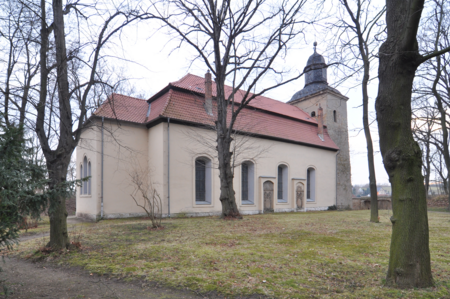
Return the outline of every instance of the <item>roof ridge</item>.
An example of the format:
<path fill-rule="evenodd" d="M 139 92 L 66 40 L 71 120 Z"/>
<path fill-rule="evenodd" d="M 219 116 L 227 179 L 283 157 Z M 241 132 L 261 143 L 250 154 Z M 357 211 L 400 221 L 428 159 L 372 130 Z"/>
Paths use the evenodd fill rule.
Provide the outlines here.
<path fill-rule="evenodd" d="M 245 106 L 249 107 L 254 108 L 271 113 L 274 113 L 279 115 L 286 116 L 284 113 L 271 109 L 268 107 L 261 106 L 261 103 L 257 103 L 258 100 L 265 101 L 270 101 L 269 105 L 270 104 L 279 105 L 286 105 L 293 111 L 299 112 L 303 114 L 303 118 L 307 118 L 306 122 L 317 123 L 315 119 L 310 118 L 309 114 L 304 111 L 300 108 L 285 102 L 280 101 L 269 97 L 264 95 L 258 95 L 253 92 L 246 90 L 242 88 L 239 88 L 235 91 L 235 95 L 239 94 L 239 95 L 243 96 L 248 93 L 248 97 L 256 96 Z M 204 79 L 203 77 L 189 73 L 181 79 L 175 82 L 170 83 L 168 87 L 177 87 L 187 91 L 193 91 L 188 88 L 190 87 L 183 86 L 182 81 L 189 77 L 194 77 L 200 79 Z M 233 92 L 234 88 L 232 86 L 225 84 L 225 89 L 228 89 L 229 92 Z M 204 90 L 198 90 L 197 92 L 204 95 Z M 237 104 L 242 104 L 238 100 Z M 301 119 L 301 118 L 294 117 L 294 118 Z"/>
<path fill-rule="evenodd" d="M 107 98 L 107 100 L 102 103 L 96 110 L 93 114 L 96 115 L 100 113 L 104 110 L 106 106 L 111 100 L 115 95 L 118 96 L 124 97 L 135 100 L 142 101 L 147 101 L 144 99 L 142 99 L 126 95 L 118 93 L 114 93 L 113 91 Z"/>
<path fill-rule="evenodd" d="M 124 94 L 116 93 L 111 93 L 111 95 L 117 95 L 127 97 L 131 99 L 134 99 L 142 101 L 146 101 L 145 99 L 137 98 L 138 97 L 129 96 Z"/>
<path fill-rule="evenodd" d="M 179 83 L 189 76 L 195 76 L 200 78 L 202 77 L 189 73 L 187 73 L 187 74 L 178 80 L 173 82 L 169 82 L 169 85 L 174 84 L 175 84 Z"/>

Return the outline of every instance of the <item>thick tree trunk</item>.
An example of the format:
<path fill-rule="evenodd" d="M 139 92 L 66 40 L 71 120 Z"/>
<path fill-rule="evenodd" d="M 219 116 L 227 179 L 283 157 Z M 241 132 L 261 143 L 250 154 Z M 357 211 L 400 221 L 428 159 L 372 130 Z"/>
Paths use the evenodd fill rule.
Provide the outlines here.
<path fill-rule="evenodd" d="M 221 218 L 230 217 L 237 218 L 241 218 L 236 202 L 235 193 L 233 185 L 233 180 L 234 176 L 231 164 L 232 152 L 230 152 L 232 140 L 231 134 L 232 130 L 232 124 L 227 122 L 228 104 L 230 102 L 225 100 L 224 86 L 225 76 L 219 71 L 223 68 L 216 62 L 217 75 L 216 79 L 217 109 L 216 131 L 217 133 L 217 149 L 219 165 L 220 191 L 220 199 L 222 207 L 222 211 Z M 219 51 L 214 53 L 218 55 Z"/>
<path fill-rule="evenodd" d="M 67 232 L 67 214 L 65 204 L 66 179 L 67 171 L 70 162 L 70 158 L 76 145 L 76 140 L 73 139 L 72 128 L 72 114 L 69 96 L 69 87 L 67 69 L 67 63 L 64 28 L 64 18 L 61 0 L 53 0 L 53 22 L 51 27 L 47 27 L 46 18 L 45 1 L 41 0 L 41 30 L 40 69 L 41 75 L 39 104 L 37 106 L 37 115 L 35 131 L 40 141 L 41 147 L 46 160 L 50 180 L 49 187 L 53 191 L 50 201 L 49 213 L 50 219 L 50 239 L 48 246 L 56 250 L 66 248 L 69 244 L 69 240 Z M 47 102 L 47 87 L 49 71 L 47 67 L 49 35 L 53 29 L 55 40 L 55 53 L 57 65 L 57 77 L 59 109 L 59 137 L 57 149 L 52 150 L 50 146 L 49 136 L 45 135 L 46 108 Z"/>
<path fill-rule="evenodd" d="M 233 183 L 233 178 L 234 178 L 230 163 L 231 159 L 231 155 L 228 148 L 228 155 L 225 148 L 223 154 L 219 149 L 219 153 L 220 191 L 220 199 L 222 206 L 222 213 L 221 217 L 228 217 L 239 218 L 241 217 L 238 209 L 236 203 L 235 193 Z"/>
<path fill-rule="evenodd" d="M 47 167 L 49 171 L 50 188 L 57 192 L 50 199 L 49 213 L 50 223 L 50 240 L 47 246 L 57 250 L 69 247 L 69 238 L 67 228 L 67 215 L 64 192 L 66 187 L 65 185 L 67 174 L 67 170 L 69 165 L 71 154 L 68 154 L 65 159 L 58 159 L 53 163 L 47 163 Z"/>
<path fill-rule="evenodd" d="M 392 226 L 392 234 L 389 265 L 387 276 L 387 285 L 396 285 L 403 288 L 420 287 L 428 287 L 433 285 L 430 262 L 428 221 L 425 188 L 421 171 L 422 167 L 421 151 L 419 145 L 414 141 L 411 129 L 411 102 L 412 86 L 417 66 L 418 57 L 417 44 L 415 51 L 407 52 L 398 47 L 399 43 L 393 38 L 388 37 L 387 41 L 380 47 L 379 81 L 380 80 L 376 107 L 380 140 L 380 147 L 385 168 L 392 186 L 392 202 L 393 214 L 391 218 Z"/>
<path fill-rule="evenodd" d="M 228 132 L 227 124 L 220 121 L 220 119 L 224 120 L 224 117 L 219 117 L 217 124 L 217 144 L 219 167 L 220 189 L 220 199 L 222 207 L 222 218 L 227 217 L 239 218 L 241 217 L 238 209 L 236 203 L 235 193 L 233 185 L 233 180 L 234 176 L 231 165 L 232 152 L 230 152 L 232 139 Z M 223 115 L 223 112 L 218 115 Z"/>
<path fill-rule="evenodd" d="M 392 188 L 392 202 L 393 214 L 391 218 L 392 226 L 392 234 L 389 264 L 386 281 L 388 285 L 395 285 L 401 288 L 428 287 L 433 285 L 430 260 L 429 241 L 429 233 L 427 213 L 426 195 L 422 170 L 422 155 L 419 145 L 414 141 L 411 126 L 411 110 L 412 87 L 416 69 L 424 60 L 419 51 L 416 37 L 424 4 L 424 0 L 406 0 L 402 1 L 386 0 L 386 8 L 387 38 L 379 50 L 379 87 L 376 102 L 376 108 L 380 141 L 380 148 L 385 168 L 389 176 Z"/>

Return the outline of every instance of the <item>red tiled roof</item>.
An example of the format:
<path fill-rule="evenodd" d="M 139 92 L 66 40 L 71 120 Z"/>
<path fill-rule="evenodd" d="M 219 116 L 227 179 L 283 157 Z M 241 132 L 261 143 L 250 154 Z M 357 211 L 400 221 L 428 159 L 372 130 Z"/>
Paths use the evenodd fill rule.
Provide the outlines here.
<path fill-rule="evenodd" d="M 310 124 L 287 118 L 263 112 L 258 110 L 246 108 L 241 110 L 233 129 L 243 132 L 261 135 L 303 143 L 334 149 L 339 149 L 329 136 L 326 130 L 324 130 L 324 142 L 318 136 L 318 129 L 316 125 Z M 214 117 L 207 114 L 204 107 L 204 98 L 194 94 L 173 90 L 167 107 L 163 112 L 162 116 L 178 120 L 187 121 L 212 126 L 214 126 Z M 229 123 L 231 119 L 231 112 L 227 113 Z M 215 107 L 216 102 L 212 101 Z M 217 110 L 214 106 L 213 111 Z"/>
<path fill-rule="evenodd" d="M 149 106 L 147 101 L 117 94 L 111 95 L 108 99 L 94 114 L 97 116 L 144 124 L 151 122 L 159 117 L 170 118 L 175 120 L 186 121 L 206 125 L 214 126 L 214 118 L 206 113 L 204 106 L 204 82 L 203 78 L 189 74 L 180 80 L 169 85 L 181 88 L 186 91 L 171 89 L 162 92 L 151 98 L 151 107 L 149 116 L 147 116 Z M 326 130 L 324 130 L 324 142 L 318 136 L 317 122 L 313 119 L 309 119 L 309 115 L 297 107 L 264 97 L 257 97 L 254 103 L 241 111 L 236 121 L 234 128 L 239 131 L 313 145 L 337 150 L 338 148 L 329 136 Z M 229 122 L 231 118 L 231 113 L 227 113 Z M 213 101 L 214 106 L 217 101 Z M 230 92 L 230 87 L 227 92 Z"/>
<path fill-rule="evenodd" d="M 258 96 L 250 101 L 249 106 L 283 115 L 309 122 L 317 124 L 316 118 L 311 118 L 306 112 L 295 106 L 262 96 Z M 170 83 L 170 85 L 195 92 L 204 94 L 205 79 L 196 75 L 188 74 L 178 81 Z M 235 95 L 235 102 L 240 103 L 245 95 L 246 92 L 242 90 L 238 90 Z M 225 96 L 227 97 L 231 95 L 233 88 L 226 85 L 225 88 Z M 214 81 L 212 83 L 212 91 L 214 98 L 216 95 L 216 85 Z M 249 96 L 253 95 L 251 92 Z"/>
<path fill-rule="evenodd" d="M 112 93 L 108 98 L 101 106 L 101 107 L 94 112 L 94 115 L 101 117 L 103 117 L 125 121 L 139 123 L 144 123 L 146 118 L 146 114 L 148 107 L 147 101 L 140 99 L 119 94 Z"/>

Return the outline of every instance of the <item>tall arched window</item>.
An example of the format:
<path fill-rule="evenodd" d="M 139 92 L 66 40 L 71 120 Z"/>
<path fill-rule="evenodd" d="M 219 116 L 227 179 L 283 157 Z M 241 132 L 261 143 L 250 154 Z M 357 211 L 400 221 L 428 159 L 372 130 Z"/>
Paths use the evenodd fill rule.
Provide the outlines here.
<path fill-rule="evenodd" d="M 80 194 L 83 195 L 90 195 L 91 193 L 91 179 L 92 181 L 91 174 L 91 163 L 90 161 L 88 162 L 86 155 L 83 160 L 83 162 L 80 168 L 80 178 L 83 179 L 87 177 L 89 177 L 90 178 L 86 181 L 82 181 L 81 186 Z"/>
<path fill-rule="evenodd" d="M 251 161 L 247 161 L 241 164 L 241 200 L 242 204 L 253 204 L 254 202 L 254 165 Z"/>
<path fill-rule="evenodd" d="M 277 187 L 278 202 L 287 202 L 288 188 L 288 167 L 285 165 L 280 165 L 278 166 Z"/>
<path fill-rule="evenodd" d="M 196 204 L 210 204 L 211 202 L 212 189 L 211 180 L 211 160 L 205 157 L 200 157 L 195 160 L 195 196 Z"/>
<path fill-rule="evenodd" d="M 86 194 L 91 194 L 91 180 L 92 182 L 91 175 L 91 163 L 89 160 L 88 165 L 88 176 L 90 177 L 88 181 L 88 193 Z"/>
<path fill-rule="evenodd" d="M 334 123 L 335 122 L 337 122 L 337 113 L 335 109 L 333 112 Z"/>
<path fill-rule="evenodd" d="M 313 168 L 308 168 L 307 171 L 307 201 L 311 202 L 315 201 L 315 169 Z"/>
<path fill-rule="evenodd" d="M 81 165 L 80 168 L 80 179 L 82 179 L 84 175 L 83 170 L 83 165 Z M 81 183 L 80 194 L 83 195 L 84 182 L 82 181 Z"/>

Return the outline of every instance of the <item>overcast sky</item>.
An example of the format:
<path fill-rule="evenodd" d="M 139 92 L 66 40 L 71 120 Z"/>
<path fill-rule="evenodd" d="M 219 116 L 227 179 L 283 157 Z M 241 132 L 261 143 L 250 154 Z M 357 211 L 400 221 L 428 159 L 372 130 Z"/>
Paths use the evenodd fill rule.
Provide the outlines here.
<path fill-rule="evenodd" d="M 144 94 L 147 98 L 164 88 L 168 83 L 178 80 L 189 72 L 196 75 L 203 76 L 208 69 L 199 61 L 191 65 L 191 59 L 193 52 L 187 45 L 179 49 L 173 50 L 177 43 L 171 42 L 164 29 L 151 34 L 154 30 L 146 25 L 140 25 L 136 27 L 130 27 L 121 35 L 121 39 L 116 48 L 111 48 L 111 56 L 124 57 L 128 60 L 115 59 L 116 70 L 131 78 L 131 83 L 140 94 Z M 361 88 L 352 81 L 339 86 L 332 85 L 338 80 L 333 75 L 332 66 L 328 70 L 328 83 L 339 90 L 343 94 L 350 98 L 347 103 L 350 150 L 352 174 L 352 184 L 364 184 L 369 182 L 368 177 L 367 154 L 364 134 L 362 128 Z M 326 61 L 330 62 L 325 52 L 327 45 L 317 34 L 310 36 L 306 35 L 303 41 L 297 45 L 293 45 L 284 61 L 286 65 L 294 70 L 303 71 L 308 58 L 313 52 L 313 43 L 315 38 L 318 43 L 317 51 L 325 56 Z M 293 94 L 304 87 L 304 77 L 298 80 L 269 92 L 266 96 L 284 102 L 289 101 Z M 381 156 L 379 152 L 378 135 L 376 122 L 373 122 L 371 129 L 374 143 L 377 183 L 388 183 L 388 178 L 383 166 Z M 371 121 L 375 118 L 374 101 L 377 94 L 377 83 L 375 79 L 369 88 Z"/>

